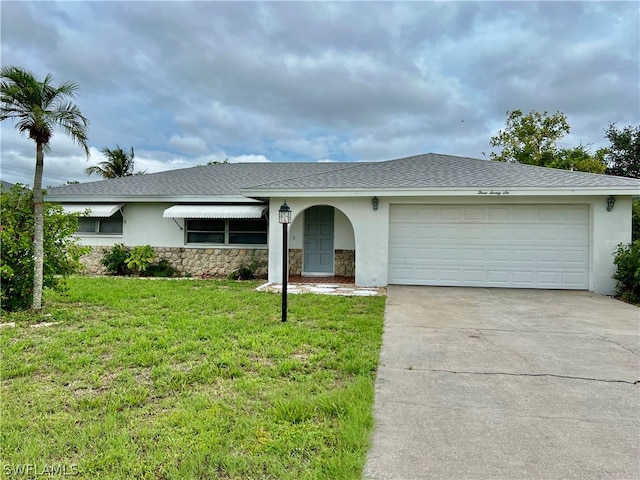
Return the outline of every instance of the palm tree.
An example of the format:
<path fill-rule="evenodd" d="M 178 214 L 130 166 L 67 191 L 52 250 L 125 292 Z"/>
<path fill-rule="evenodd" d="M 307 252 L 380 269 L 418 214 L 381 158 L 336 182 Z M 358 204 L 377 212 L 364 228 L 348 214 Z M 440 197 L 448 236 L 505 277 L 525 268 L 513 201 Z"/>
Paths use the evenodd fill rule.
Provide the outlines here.
<path fill-rule="evenodd" d="M 119 145 L 113 150 L 106 147 L 100 151 L 106 156 L 107 160 L 101 162 L 97 165 L 91 166 L 86 169 L 87 174 L 98 174 L 107 179 L 135 175 L 134 170 L 135 166 L 134 161 L 135 154 L 132 146 L 129 152 L 125 152 Z"/>
<path fill-rule="evenodd" d="M 54 127 L 59 127 L 76 143 L 83 148 L 88 158 L 89 152 L 87 133 L 88 121 L 77 106 L 69 100 L 75 98 L 78 87 L 74 82 L 65 82 L 56 87 L 51 84 L 53 77 L 48 73 L 41 82 L 33 73 L 15 66 L 5 66 L 0 69 L 0 121 L 11 119 L 16 122 L 16 126 L 21 134 L 26 134 L 36 143 L 36 160 L 33 189 L 34 199 L 34 266 L 33 309 L 37 311 L 42 309 L 43 271 L 44 254 L 43 249 L 43 226 L 44 222 L 42 184 L 44 153 L 50 150 L 49 143 L 53 135 Z"/>

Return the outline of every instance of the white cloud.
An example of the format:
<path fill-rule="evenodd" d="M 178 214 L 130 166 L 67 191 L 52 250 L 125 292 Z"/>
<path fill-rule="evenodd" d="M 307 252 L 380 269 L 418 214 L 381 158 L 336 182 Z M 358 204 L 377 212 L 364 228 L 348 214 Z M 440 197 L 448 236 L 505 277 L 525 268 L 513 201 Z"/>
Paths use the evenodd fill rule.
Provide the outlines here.
<path fill-rule="evenodd" d="M 248 155 L 244 155 L 232 156 L 228 157 L 229 163 L 254 163 L 258 162 L 260 163 L 271 162 L 263 155 L 256 155 L 250 154 Z"/>
<path fill-rule="evenodd" d="M 175 134 L 169 138 L 169 144 L 173 147 L 186 154 L 205 154 L 208 150 L 206 141 L 202 138 L 191 136 L 186 136 Z"/>
<path fill-rule="evenodd" d="M 355 160 L 391 158 L 431 151 L 481 156 L 493 134 L 504 125 L 507 109 L 562 111 L 568 115 L 573 132 L 565 142 L 602 143 L 603 131 L 610 121 L 623 125 L 640 122 L 640 66 L 639 19 L 634 2 L 155 2 L 152 9 L 147 2 L 3 2 L 1 55 L 5 64 L 24 65 L 40 76 L 52 73 L 56 82 L 73 80 L 82 88 L 76 101 L 90 121 L 89 138 L 92 147 L 135 147 L 137 167 L 150 172 L 218 161 Z M 87 163 L 80 150 L 57 132 L 50 164 L 44 166 L 50 182 L 82 179 Z M 29 140 L 2 135 L 2 176 L 32 176 L 33 146 Z"/>

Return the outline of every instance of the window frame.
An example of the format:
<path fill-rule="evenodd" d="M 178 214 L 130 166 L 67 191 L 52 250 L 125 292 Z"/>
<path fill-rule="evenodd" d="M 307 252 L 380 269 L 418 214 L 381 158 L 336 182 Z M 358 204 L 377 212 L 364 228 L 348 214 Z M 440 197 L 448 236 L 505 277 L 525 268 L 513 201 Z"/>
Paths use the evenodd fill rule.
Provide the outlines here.
<path fill-rule="evenodd" d="M 121 211 L 117 211 L 111 217 L 100 217 L 82 216 L 78 218 L 79 222 L 78 229 L 75 233 L 75 235 L 86 236 L 109 236 L 113 237 L 118 236 L 123 236 L 124 224 L 124 217 Z M 120 232 L 105 232 L 101 231 L 103 222 L 106 223 L 117 223 L 112 220 L 119 220 L 120 228 Z M 80 230 L 81 221 L 87 223 L 92 221 L 94 225 L 94 231 Z"/>
<path fill-rule="evenodd" d="M 239 219 L 235 218 L 227 219 L 206 219 L 184 218 L 184 239 L 185 245 L 193 246 L 200 245 L 212 246 L 230 248 L 243 248 L 248 247 L 253 248 L 268 247 L 268 220 L 264 217 L 256 219 Z M 189 241 L 189 235 L 192 233 L 223 233 L 219 230 L 197 230 L 190 227 L 190 222 L 196 221 L 205 222 L 209 221 L 214 222 L 224 222 L 224 242 L 197 242 Z M 264 235 L 264 243 L 232 243 L 231 238 L 233 234 L 260 235 Z M 264 226 L 264 230 L 240 230 L 232 228 L 233 222 L 261 222 Z"/>

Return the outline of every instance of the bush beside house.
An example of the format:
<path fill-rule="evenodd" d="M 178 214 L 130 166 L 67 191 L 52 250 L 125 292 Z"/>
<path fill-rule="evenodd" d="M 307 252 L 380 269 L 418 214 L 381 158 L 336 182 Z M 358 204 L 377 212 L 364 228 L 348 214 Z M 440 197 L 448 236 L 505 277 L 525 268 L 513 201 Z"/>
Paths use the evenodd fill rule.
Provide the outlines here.
<path fill-rule="evenodd" d="M 614 263 L 616 266 L 616 271 L 613 277 L 617 282 L 616 295 L 621 300 L 640 305 L 640 240 L 636 240 L 628 245 L 619 245 L 615 254 Z"/>
<path fill-rule="evenodd" d="M 2 254 L 0 258 L 0 280 L 2 309 L 8 311 L 28 309 L 33 302 L 34 266 L 33 240 L 34 230 L 34 213 L 33 192 L 19 184 L 1 191 L 0 212 L 1 223 L 0 234 L 0 247 Z M 78 214 L 65 214 L 60 206 L 44 204 L 44 243 L 43 286 L 60 291 L 64 289 L 67 276 L 80 270 L 80 259 L 82 254 L 87 252 L 88 248 L 80 246 L 72 235 L 78 228 Z"/>

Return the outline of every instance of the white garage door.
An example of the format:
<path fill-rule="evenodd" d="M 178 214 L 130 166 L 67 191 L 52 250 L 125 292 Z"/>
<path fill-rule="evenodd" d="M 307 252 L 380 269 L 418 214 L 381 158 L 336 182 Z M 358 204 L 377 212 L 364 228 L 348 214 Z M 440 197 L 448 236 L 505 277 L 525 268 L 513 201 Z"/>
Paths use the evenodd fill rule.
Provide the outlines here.
<path fill-rule="evenodd" d="M 391 205 L 390 217 L 389 284 L 539 288 L 588 289 L 588 263 L 589 209 L 587 205 L 521 205 L 499 206 L 465 205 Z"/>

